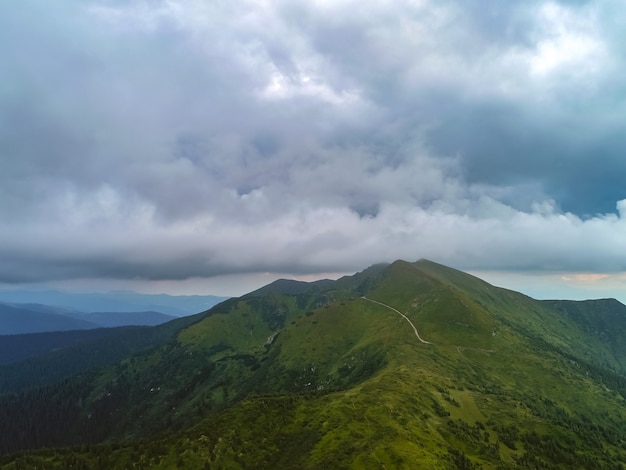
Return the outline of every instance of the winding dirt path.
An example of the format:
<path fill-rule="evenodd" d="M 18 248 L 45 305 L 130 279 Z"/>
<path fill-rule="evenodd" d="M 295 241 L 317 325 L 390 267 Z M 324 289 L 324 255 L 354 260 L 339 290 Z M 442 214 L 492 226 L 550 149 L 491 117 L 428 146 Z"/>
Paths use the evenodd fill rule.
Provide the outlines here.
<path fill-rule="evenodd" d="M 413 330 L 417 339 L 421 342 L 425 344 L 429 344 L 434 345 L 435 343 L 430 342 L 423 339 L 419 334 L 418 330 L 409 318 L 404 314 L 398 310 L 391 306 L 364 296 L 361 297 L 361 298 L 368 301 L 382 306 L 395 312 L 401 316 L 409 323 Z M 462 350 L 471 350 L 481 352 L 487 354 L 496 353 L 497 351 L 493 349 L 488 349 L 466 346 L 460 346 L 456 346 L 457 351 L 462 358 L 469 362 L 469 360 L 463 355 Z"/>
<path fill-rule="evenodd" d="M 434 344 L 434 343 L 424 340 L 419 334 L 418 330 L 409 318 L 404 314 L 398 310 L 388 305 L 378 301 L 362 296 L 361 298 L 373 303 L 380 305 L 389 309 L 395 312 L 404 318 L 410 325 L 419 341 L 425 344 Z"/>

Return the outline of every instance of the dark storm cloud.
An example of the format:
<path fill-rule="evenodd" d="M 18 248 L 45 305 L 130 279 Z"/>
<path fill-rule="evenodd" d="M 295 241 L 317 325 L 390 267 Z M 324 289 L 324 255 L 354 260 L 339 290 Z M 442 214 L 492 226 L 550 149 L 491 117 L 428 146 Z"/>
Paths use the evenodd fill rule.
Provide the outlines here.
<path fill-rule="evenodd" d="M 31 0 L 0 6 L 0 51 L 4 71 L 0 79 L 0 221 L 0 282 L 93 277 L 164 280 L 250 272 L 323 272 L 359 269 L 372 262 L 429 257 L 465 268 L 603 270 L 626 270 L 623 192 L 620 177 L 624 174 L 621 85 L 625 58 L 619 42 L 619 5 L 608 2 L 502 2 L 498 1 L 394 2 L 182 2 L 68 1 L 52 9 L 45 2 Z"/>

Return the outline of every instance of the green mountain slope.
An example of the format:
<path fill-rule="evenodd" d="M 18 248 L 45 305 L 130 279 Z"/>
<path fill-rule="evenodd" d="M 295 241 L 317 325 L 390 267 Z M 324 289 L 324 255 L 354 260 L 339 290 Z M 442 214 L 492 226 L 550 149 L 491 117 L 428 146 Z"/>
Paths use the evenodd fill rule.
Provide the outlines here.
<path fill-rule="evenodd" d="M 619 340 L 626 323 L 619 306 L 590 302 L 578 310 L 566 302 L 540 302 L 518 293 L 497 288 L 467 274 L 423 260 L 374 266 L 354 276 L 308 284 L 280 281 L 240 298 L 221 303 L 189 325 L 182 325 L 170 340 L 111 366 L 50 386 L 0 398 L 0 420 L 6 430 L 0 443 L 2 468 L 29 466 L 108 468 L 430 468 L 621 468 L 626 462 L 626 383 Z M 91 444 L 90 447 L 10 454 L 22 448 Z M 594 305 L 598 305 L 598 329 L 594 329 Z M 611 339 L 601 332 L 612 321 Z M 66 423 L 63 432 L 58 431 L 58 419 Z"/>
<path fill-rule="evenodd" d="M 626 306 L 614 299 L 601 299 L 590 301 L 576 301 L 558 300 L 544 301 L 548 306 L 558 311 L 564 316 L 578 325 L 586 334 L 609 349 L 616 363 L 606 363 L 605 366 L 616 370 L 622 373 L 626 372 L 626 325 Z"/>

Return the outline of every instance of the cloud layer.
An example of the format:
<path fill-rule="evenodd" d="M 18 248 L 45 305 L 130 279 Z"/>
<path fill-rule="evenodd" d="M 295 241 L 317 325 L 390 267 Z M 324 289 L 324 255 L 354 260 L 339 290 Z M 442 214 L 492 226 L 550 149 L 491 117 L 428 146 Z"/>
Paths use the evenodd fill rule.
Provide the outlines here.
<path fill-rule="evenodd" d="M 348 1 L 68 1 L 52 8 L 41 0 L 0 5 L 0 46 L 4 72 L 0 79 L 0 282 L 15 283 L 84 278 L 172 280 L 250 272 L 315 273 L 357 270 L 375 262 L 426 257 L 467 269 L 611 272 L 626 271 L 626 197 L 621 176 L 626 174 L 623 83 L 626 62 L 620 34 L 621 9 L 617 2 L 381 1 L 367 3 Z"/>

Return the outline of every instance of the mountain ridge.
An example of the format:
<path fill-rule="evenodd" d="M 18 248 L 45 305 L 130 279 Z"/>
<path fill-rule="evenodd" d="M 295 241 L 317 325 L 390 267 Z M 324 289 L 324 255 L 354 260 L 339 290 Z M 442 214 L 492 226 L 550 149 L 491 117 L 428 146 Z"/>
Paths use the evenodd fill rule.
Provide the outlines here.
<path fill-rule="evenodd" d="M 0 454 L 21 449 L 89 444 L 91 450 L 44 451 L 0 457 L 0 463 L 37 462 L 60 468 L 71 458 L 117 468 L 140 464 L 155 468 L 378 468 L 547 468 L 618 468 L 626 463 L 626 380 L 623 351 L 617 344 L 626 321 L 616 303 L 600 302 L 600 308 L 612 309 L 607 321 L 615 322 L 613 343 L 584 325 L 594 317 L 593 303 L 556 305 L 491 285 L 473 276 L 426 260 L 410 262 L 399 260 L 332 281 L 309 285 L 283 282 L 218 304 L 179 328 L 165 323 L 172 335 L 148 348 L 91 372 L 41 389 L 25 389 L 11 396 L 0 396 L 0 418 L 8 431 L 0 443 Z M 20 431 L 24 419 L 39 419 L 39 433 L 24 438 Z M 62 414 L 67 428 L 60 434 L 49 414 Z M 116 451 L 106 446 L 117 441 Z"/>

